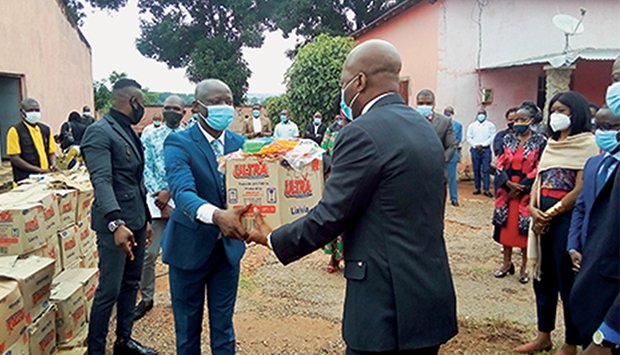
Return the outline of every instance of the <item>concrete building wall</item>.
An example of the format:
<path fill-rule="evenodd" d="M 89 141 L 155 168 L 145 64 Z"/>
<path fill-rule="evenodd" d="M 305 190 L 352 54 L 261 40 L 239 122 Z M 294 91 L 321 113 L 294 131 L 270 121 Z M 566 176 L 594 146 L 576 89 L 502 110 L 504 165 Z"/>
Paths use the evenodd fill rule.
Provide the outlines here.
<path fill-rule="evenodd" d="M 3 48 L 0 52 L 0 76 L 9 75 L 21 78 L 21 97 L 34 97 L 39 101 L 42 111 L 42 121 L 51 126 L 53 132 L 58 132 L 61 124 L 72 110 L 80 111 L 83 105 L 93 106 L 92 72 L 91 63 L 91 50 L 85 39 L 81 38 L 78 29 L 67 19 L 59 0 L 1 0 L 0 5 L 0 36 L 3 42 Z M 0 117 L 3 120 L 8 118 Z"/>

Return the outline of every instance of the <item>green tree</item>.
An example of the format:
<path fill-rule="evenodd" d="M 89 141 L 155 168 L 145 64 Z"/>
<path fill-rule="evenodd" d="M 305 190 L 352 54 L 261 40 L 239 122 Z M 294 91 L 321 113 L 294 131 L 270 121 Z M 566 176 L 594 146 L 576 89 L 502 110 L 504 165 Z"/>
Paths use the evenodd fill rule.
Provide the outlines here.
<path fill-rule="evenodd" d="M 281 94 L 283 95 L 275 96 L 271 97 L 265 100 L 264 104 L 267 111 L 267 116 L 271 121 L 273 126 L 280 122 L 279 116 L 281 111 L 285 109 L 289 109 L 289 102 L 288 98 L 286 94 Z"/>
<path fill-rule="evenodd" d="M 104 112 L 108 111 L 112 104 L 112 95 L 111 88 L 119 80 L 128 78 L 128 73 L 113 71 L 108 77 L 108 78 L 93 82 L 93 87 L 95 103 L 95 110 L 99 112 Z M 144 87 L 142 89 L 145 105 L 155 105 L 159 104 L 160 93 L 150 91 L 148 88 Z"/>
<path fill-rule="evenodd" d="M 339 97 L 341 88 L 340 77 L 342 66 L 346 57 L 356 43 L 351 37 L 333 37 L 326 35 L 319 35 L 316 39 L 300 48 L 293 63 L 286 72 L 287 96 L 290 103 L 289 110 L 294 121 L 299 125 L 300 129 L 304 129 L 311 119 L 312 115 L 317 111 L 322 113 L 326 120 L 331 120 L 335 114 L 334 105 L 335 98 Z"/>

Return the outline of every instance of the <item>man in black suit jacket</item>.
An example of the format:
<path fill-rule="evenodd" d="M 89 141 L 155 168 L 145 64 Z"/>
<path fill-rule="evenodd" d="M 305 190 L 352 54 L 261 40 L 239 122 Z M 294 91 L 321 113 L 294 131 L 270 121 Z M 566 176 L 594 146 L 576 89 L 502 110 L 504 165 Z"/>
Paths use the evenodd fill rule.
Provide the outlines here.
<path fill-rule="evenodd" d="M 444 147 L 444 155 L 446 163 L 446 177 L 447 175 L 447 165 L 451 160 L 457 148 L 458 144 L 455 133 L 452 126 L 452 119 L 435 112 L 435 95 L 430 89 L 424 89 L 419 92 L 416 97 L 418 112 L 430 121 Z"/>
<path fill-rule="evenodd" d="M 131 338 L 136 297 L 141 277 L 145 246 L 149 244 L 151 236 L 149 211 L 146 204 L 146 191 L 143 180 L 144 160 L 143 149 L 140 140 L 130 126 L 140 121 L 144 113 L 144 100 L 140 85 L 133 80 L 123 79 L 115 83 L 113 90 L 113 104 L 109 114 L 87 128 L 82 141 L 82 150 L 94 189 L 95 197 L 91 214 L 92 228 L 96 233 L 99 256 L 99 283 L 95 295 L 89 321 L 88 350 L 89 354 L 105 354 L 109 320 L 113 306 L 117 305 L 117 324 L 116 331 L 117 339 L 114 345 L 114 354 L 158 354 L 152 349 L 146 348 Z"/>
<path fill-rule="evenodd" d="M 343 324 L 343 335 L 347 345 L 347 354 L 385 353 L 436 354 L 440 347 L 457 333 L 456 300 L 443 236 L 444 220 L 444 149 L 430 123 L 403 102 L 398 94 L 399 74 L 402 65 L 398 52 L 390 43 L 380 40 L 370 40 L 356 47 L 349 55 L 344 65 L 341 80 L 343 89 L 341 105 L 344 113 L 355 120 L 341 130 L 334 149 L 332 171 L 319 204 L 304 217 L 293 223 L 272 231 L 256 213 L 255 228 L 247 240 L 271 247 L 281 263 L 288 264 L 320 248 L 344 232 L 345 275 L 347 286 Z"/>
<path fill-rule="evenodd" d="M 327 127 L 322 121 L 322 115 L 320 112 L 316 112 L 313 117 L 313 120 L 307 125 L 305 133 L 304 138 L 313 140 L 319 145 L 321 145 L 327 129 Z"/>

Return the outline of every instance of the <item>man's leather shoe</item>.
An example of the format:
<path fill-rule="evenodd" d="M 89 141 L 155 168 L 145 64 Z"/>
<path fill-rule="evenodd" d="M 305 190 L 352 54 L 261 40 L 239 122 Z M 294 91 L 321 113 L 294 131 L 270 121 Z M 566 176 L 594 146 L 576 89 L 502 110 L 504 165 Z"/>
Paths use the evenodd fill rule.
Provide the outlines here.
<path fill-rule="evenodd" d="M 459 205 L 458 201 L 454 200 L 452 201 L 451 202 L 452 206 L 457 207 L 459 207 Z"/>
<path fill-rule="evenodd" d="M 136 341 L 132 339 L 117 339 L 114 345 L 113 354 L 116 355 L 158 355 L 158 352 L 154 349 L 146 347 Z"/>
<path fill-rule="evenodd" d="M 479 190 L 475 190 L 473 193 L 473 195 L 480 195 L 481 193 L 481 191 Z"/>
<path fill-rule="evenodd" d="M 136 321 L 144 317 L 148 311 L 150 311 L 153 307 L 153 301 L 142 301 L 137 305 L 136 306 L 134 312 L 134 321 Z"/>
<path fill-rule="evenodd" d="M 495 197 L 494 196 L 490 191 L 485 191 L 484 194 L 484 196 L 491 198 Z"/>

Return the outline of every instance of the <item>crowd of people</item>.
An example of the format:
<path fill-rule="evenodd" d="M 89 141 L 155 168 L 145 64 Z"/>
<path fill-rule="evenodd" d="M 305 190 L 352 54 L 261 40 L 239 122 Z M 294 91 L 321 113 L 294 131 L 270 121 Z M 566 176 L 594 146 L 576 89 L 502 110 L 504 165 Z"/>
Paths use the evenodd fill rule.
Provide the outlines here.
<path fill-rule="evenodd" d="M 242 147 L 244 140 L 264 137 L 299 138 L 300 130 L 284 109 L 275 128 L 257 104 L 238 135 L 228 129 L 235 115 L 232 93 L 226 82 L 208 78 L 197 85 L 191 109 L 176 95 L 169 96 L 149 127 L 140 136 L 131 128 L 144 118 L 144 99 L 140 84 L 128 78 L 117 81 L 112 89 L 112 109 L 96 122 L 86 106 L 81 114 L 72 112 L 56 138 L 42 120 L 38 101 L 29 98 L 21 103 L 22 121 L 8 131 L 7 145 L 16 183 L 33 174 L 55 171 L 56 142 L 66 154 L 83 155 L 95 192 L 91 223 L 98 240 L 100 278 L 89 319 L 88 354 L 105 354 L 111 312 L 116 305 L 115 354 L 158 354 L 131 337 L 133 323 L 154 307 L 155 260 L 163 249 L 162 261 L 168 265 L 177 354 L 200 355 L 203 312 L 207 303 L 212 354 L 234 354 L 236 345 L 233 321 L 241 261 L 247 242 L 265 246 L 285 265 L 321 248 L 331 257 L 326 271 L 335 273 L 343 262 L 347 287 L 342 331 L 349 354 L 437 354 L 441 345 L 457 334 L 456 298 L 443 235 L 446 202 L 458 207 L 457 166 L 462 157 L 463 125 L 456 120 L 453 106 L 437 114 L 435 93 L 426 89 L 417 93 L 415 109 L 407 106 L 398 93 L 401 57 L 389 42 L 371 39 L 350 52 L 342 68 L 340 108 L 329 127 L 320 112 L 314 113 L 302 136 L 321 145 L 330 164 L 322 200 L 306 216 L 273 230 L 255 210 L 253 230 L 246 230 L 240 219 L 253 208 L 226 209 L 225 177 L 217 170 L 219 158 Z M 565 333 L 563 345 L 556 355 L 575 355 L 581 345 L 584 354 L 618 354 L 620 343 L 620 230 L 618 225 L 620 193 L 620 57 L 613 65 L 612 83 L 606 93 L 606 106 L 598 110 L 576 91 L 560 92 L 550 100 L 547 124 L 542 110 L 529 100 L 506 111 L 507 129 L 498 132 L 482 107 L 466 129 L 475 180 L 474 194 L 494 198 L 493 239 L 503 246 L 503 262 L 493 276 L 501 278 L 516 274 L 512 248 L 521 249 L 518 281 L 526 285 L 533 278 L 538 324 L 538 337 L 514 350 L 519 353 L 534 353 L 551 350 L 558 298 L 562 299 Z M 188 109 L 194 114 L 186 126 L 181 120 Z M 412 207 L 411 201 L 424 201 L 424 206 Z M 493 154 L 496 168 L 491 180 Z"/>

